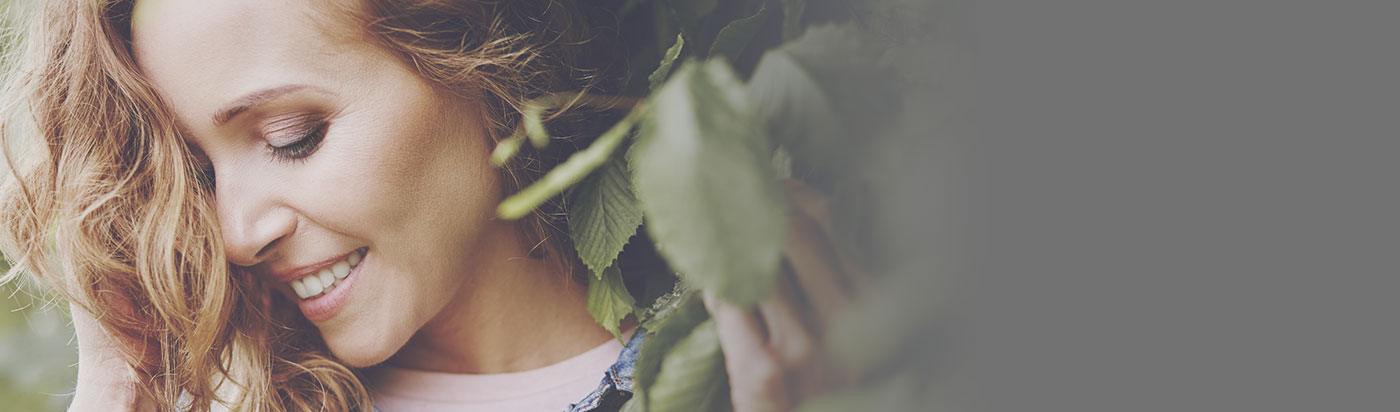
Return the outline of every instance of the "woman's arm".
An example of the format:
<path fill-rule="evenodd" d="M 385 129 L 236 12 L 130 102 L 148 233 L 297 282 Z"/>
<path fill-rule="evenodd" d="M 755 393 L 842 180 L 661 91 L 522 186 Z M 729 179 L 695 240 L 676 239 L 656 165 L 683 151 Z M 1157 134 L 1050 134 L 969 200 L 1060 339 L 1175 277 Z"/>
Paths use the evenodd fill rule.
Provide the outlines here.
<path fill-rule="evenodd" d="M 105 331 L 91 314 L 77 305 L 69 305 L 78 342 L 78 370 L 75 397 L 68 410 L 76 412 L 97 411 L 155 411 L 154 403 L 144 397 L 139 389 L 137 375 L 120 346 L 118 339 Z"/>

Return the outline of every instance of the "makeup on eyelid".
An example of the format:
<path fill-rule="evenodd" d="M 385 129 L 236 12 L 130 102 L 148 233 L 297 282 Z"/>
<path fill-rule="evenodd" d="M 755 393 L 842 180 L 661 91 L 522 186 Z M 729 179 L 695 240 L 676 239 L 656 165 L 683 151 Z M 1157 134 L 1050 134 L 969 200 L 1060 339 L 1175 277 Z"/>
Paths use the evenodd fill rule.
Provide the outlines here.
<path fill-rule="evenodd" d="M 272 128 L 271 132 L 265 132 L 263 138 L 274 157 L 280 160 L 300 160 L 311 157 L 323 142 L 329 123 L 311 115 L 299 115 L 291 118 L 278 119 L 268 123 L 267 128 Z"/>

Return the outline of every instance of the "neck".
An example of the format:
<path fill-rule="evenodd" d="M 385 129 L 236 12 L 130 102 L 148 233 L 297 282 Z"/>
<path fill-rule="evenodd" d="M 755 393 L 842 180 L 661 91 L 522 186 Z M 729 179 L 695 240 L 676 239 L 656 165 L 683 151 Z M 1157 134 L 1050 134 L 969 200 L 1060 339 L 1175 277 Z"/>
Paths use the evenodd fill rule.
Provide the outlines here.
<path fill-rule="evenodd" d="M 494 238 L 483 243 L 497 246 L 483 251 L 478 269 L 469 274 L 453 300 L 437 316 L 427 323 L 388 363 L 405 368 L 449 373 L 478 374 L 514 372 L 539 368 L 565 360 L 593 348 L 611 338 L 610 334 L 595 322 L 587 310 L 585 286 L 577 283 L 569 274 L 560 273 L 545 261 L 528 257 L 512 225 L 501 223 L 511 227 L 504 238 Z"/>

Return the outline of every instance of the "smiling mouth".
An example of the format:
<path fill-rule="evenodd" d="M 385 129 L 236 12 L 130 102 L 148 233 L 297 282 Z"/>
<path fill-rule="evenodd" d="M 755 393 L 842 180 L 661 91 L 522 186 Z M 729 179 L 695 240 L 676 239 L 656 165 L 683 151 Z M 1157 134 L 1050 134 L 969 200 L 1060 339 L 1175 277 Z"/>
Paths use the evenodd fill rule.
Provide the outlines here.
<path fill-rule="evenodd" d="M 325 294 L 334 289 L 338 282 L 345 279 L 357 265 L 361 263 L 366 252 L 363 248 L 348 254 L 345 259 L 326 267 L 315 273 L 287 282 L 299 299 L 305 300 Z"/>

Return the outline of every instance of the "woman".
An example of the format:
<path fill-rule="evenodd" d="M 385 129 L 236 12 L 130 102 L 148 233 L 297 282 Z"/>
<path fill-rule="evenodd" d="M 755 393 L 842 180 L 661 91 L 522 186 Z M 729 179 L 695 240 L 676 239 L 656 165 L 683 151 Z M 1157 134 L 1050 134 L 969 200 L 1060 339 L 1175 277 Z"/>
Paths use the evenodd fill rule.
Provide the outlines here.
<path fill-rule="evenodd" d="M 259 410 L 495 410 L 564 410 L 587 398 L 579 409 L 618 407 L 628 396 L 626 387 L 609 387 L 604 372 L 624 373 L 642 336 L 635 326 L 627 326 L 617 340 L 589 315 L 557 203 L 520 222 L 499 221 L 492 213 L 503 196 L 533 180 L 562 154 L 544 152 L 497 170 L 487 160 L 494 145 L 516 127 L 522 101 L 548 93 L 575 90 L 611 91 L 615 54 L 598 53 L 602 36 L 587 32 L 578 13 L 559 1 L 209 1 L 46 1 L 9 94 L 28 110 L 44 149 L 38 153 L 6 152 L 17 176 L 6 197 L 7 255 L 17 266 L 55 284 L 72 302 L 80 354 L 75 410 L 207 408 L 216 404 Z M 812 343 L 789 296 L 748 311 L 706 298 L 718 326 L 737 410 L 785 410 L 809 385 L 784 378 L 807 363 Z M 788 253 L 797 272 L 832 271 L 812 262 L 821 229 L 809 222 L 796 225 Z M 585 138 L 617 116 L 605 109 L 557 122 Z M 17 146 L 18 133 L 7 131 L 7 146 Z M 812 195 L 795 185 L 799 198 Z"/>

